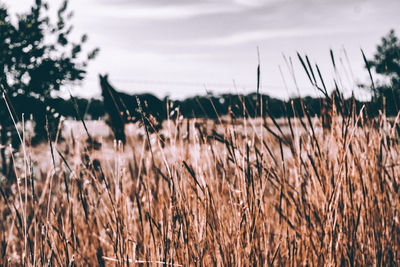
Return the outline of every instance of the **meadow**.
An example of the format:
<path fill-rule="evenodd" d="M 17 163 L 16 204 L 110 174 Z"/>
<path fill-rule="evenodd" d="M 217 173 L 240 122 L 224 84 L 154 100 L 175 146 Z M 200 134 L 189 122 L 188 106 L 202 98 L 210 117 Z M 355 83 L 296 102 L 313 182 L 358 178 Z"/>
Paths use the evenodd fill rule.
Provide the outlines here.
<path fill-rule="evenodd" d="M 395 266 L 400 265 L 400 109 L 400 42 L 393 29 L 383 38 L 371 60 L 360 50 L 370 81 L 362 85 L 354 77 L 351 65 L 358 62 L 348 57 L 344 45 L 368 41 L 380 29 L 394 26 L 394 2 L 387 5 L 339 4 L 332 5 L 311 3 L 284 3 L 283 14 L 276 1 L 232 1 L 215 5 L 217 1 L 168 5 L 154 0 L 151 5 L 136 3 L 92 3 L 91 9 L 76 1 L 72 10 L 64 0 L 57 9 L 49 9 L 48 1 L 36 0 L 32 5 L 0 2 L 0 266 Z M 291 57 L 283 56 L 292 83 L 287 86 L 284 72 L 278 67 L 289 98 L 285 100 L 263 95 L 261 74 L 276 75 L 261 68 L 259 48 L 256 93 L 246 94 L 233 81 L 234 92 L 216 96 L 204 86 L 207 95 L 190 97 L 184 100 L 159 99 L 151 94 L 139 94 L 135 87 L 128 88 L 133 95 L 116 91 L 107 80 L 107 74 L 99 75 L 102 100 L 75 99 L 69 88 L 74 88 L 81 93 L 96 94 L 94 86 L 80 84 L 95 70 L 110 70 L 130 87 L 137 78 L 199 80 L 222 81 L 228 77 L 247 78 L 248 50 L 262 44 L 269 51 L 307 50 L 317 53 L 332 40 L 332 46 L 344 46 L 338 59 L 330 49 L 334 80 L 325 83 L 319 67 L 308 56 L 297 53 L 297 57 L 310 83 L 315 98 L 300 90 L 296 68 Z M 103 44 L 105 52 L 94 69 L 87 68 L 99 52 L 85 34 L 71 34 L 74 22 L 79 30 L 89 29 L 95 43 Z M 84 11 L 82 20 L 71 21 L 74 12 Z M 275 56 L 269 52 L 262 56 L 273 64 Z M 22 13 L 14 13 L 14 7 L 28 8 Z M 357 90 L 365 94 L 359 99 L 354 98 Z M 384 17 L 382 7 L 391 8 Z M 190 82 L 176 82 L 189 88 Z M 214 70 L 205 63 L 215 63 Z M 383 75 L 375 82 L 373 75 Z M 160 94 L 156 86 L 150 91 Z"/>
<path fill-rule="evenodd" d="M 20 130 L 22 146 L 19 151 L 7 151 L 13 156 L 16 179 L 2 177 L 0 190 L 0 264 L 11 266 L 21 265 L 80 266 L 213 266 L 305 266 L 343 266 L 395 265 L 400 262 L 400 225 L 399 221 L 400 199 L 399 185 L 400 170 L 399 117 L 388 120 L 382 112 L 377 118 L 366 118 L 364 109 L 348 116 L 341 116 L 333 109 L 331 115 L 331 127 L 323 129 L 320 117 L 288 117 L 277 120 L 270 117 L 237 119 L 229 117 L 216 120 L 176 118 L 164 121 L 162 130 L 150 134 L 142 124 L 131 124 L 126 129 L 127 141 L 125 145 L 114 141 L 106 124 L 102 121 L 89 122 L 84 126 L 80 121 L 67 121 L 56 140 L 32 147 L 29 132 Z"/>

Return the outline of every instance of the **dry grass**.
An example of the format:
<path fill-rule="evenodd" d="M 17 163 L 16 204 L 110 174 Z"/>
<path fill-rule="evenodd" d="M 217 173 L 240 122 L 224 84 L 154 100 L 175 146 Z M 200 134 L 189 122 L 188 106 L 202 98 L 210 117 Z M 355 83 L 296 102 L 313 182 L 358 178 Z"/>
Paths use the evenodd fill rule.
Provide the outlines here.
<path fill-rule="evenodd" d="M 72 127 L 74 138 L 69 136 L 62 142 L 45 144 L 35 148 L 25 144 L 24 149 L 14 155 L 17 165 L 17 181 L 2 181 L 0 200 L 0 265 L 28 265 L 99 266 L 142 264 L 154 265 L 211 266 L 285 265 L 290 266 L 321 265 L 395 265 L 400 262 L 400 226 L 399 221 L 400 199 L 400 148 L 397 122 L 389 123 L 383 115 L 378 120 L 380 127 L 371 127 L 369 123 L 354 116 L 348 119 L 334 118 L 331 130 L 321 130 L 319 118 L 287 121 L 284 130 L 270 121 L 243 120 L 238 123 L 226 122 L 220 126 L 210 121 L 190 120 L 166 121 L 160 134 L 153 134 L 147 137 L 143 129 L 133 125 L 129 130 L 127 146 L 114 144 L 107 136 L 97 138 L 103 146 L 96 150 L 86 142 L 86 136 L 78 133 L 79 124 Z M 96 137 L 96 129 L 105 129 L 101 124 L 88 129 Z"/>

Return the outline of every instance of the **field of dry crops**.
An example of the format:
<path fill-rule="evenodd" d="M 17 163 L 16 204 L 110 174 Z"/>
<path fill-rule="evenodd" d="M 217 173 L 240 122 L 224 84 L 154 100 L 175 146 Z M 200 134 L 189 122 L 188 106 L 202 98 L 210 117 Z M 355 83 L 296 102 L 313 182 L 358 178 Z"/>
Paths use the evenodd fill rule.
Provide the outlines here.
<path fill-rule="evenodd" d="M 264 266 L 343 265 L 347 266 L 394 265 L 400 263 L 400 226 L 399 221 L 400 199 L 400 149 L 398 120 L 389 123 L 383 115 L 373 123 L 354 116 L 346 119 L 334 117 L 331 129 L 322 129 L 319 119 L 283 119 L 274 123 L 271 119 L 216 122 L 201 120 L 188 120 L 166 121 L 161 132 L 147 135 L 142 126 L 130 125 L 127 129 L 127 145 L 114 143 L 106 126 L 101 122 L 90 122 L 87 127 L 93 139 L 89 139 L 79 122 L 69 122 L 63 132 L 64 139 L 30 148 L 28 141 L 19 152 L 14 152 L 16 179 L 2 178 L 0 196 L 0 264 L 13 266 L 24 263 L 28 265 L 95 266 L 123 266 L 132 264 L 182 266 Z"/>

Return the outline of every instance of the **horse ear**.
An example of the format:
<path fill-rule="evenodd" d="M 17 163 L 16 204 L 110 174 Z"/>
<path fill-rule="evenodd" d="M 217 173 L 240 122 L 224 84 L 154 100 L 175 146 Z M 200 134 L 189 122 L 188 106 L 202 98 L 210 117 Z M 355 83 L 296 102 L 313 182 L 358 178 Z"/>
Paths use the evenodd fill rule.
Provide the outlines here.
<path fill-rule="evenodd" d="M 105 75 L 99 74 L 99 79 L 103 81 L 103 80 L 107 80 L 108 78 L 108 74 L 103 74 Z"/>

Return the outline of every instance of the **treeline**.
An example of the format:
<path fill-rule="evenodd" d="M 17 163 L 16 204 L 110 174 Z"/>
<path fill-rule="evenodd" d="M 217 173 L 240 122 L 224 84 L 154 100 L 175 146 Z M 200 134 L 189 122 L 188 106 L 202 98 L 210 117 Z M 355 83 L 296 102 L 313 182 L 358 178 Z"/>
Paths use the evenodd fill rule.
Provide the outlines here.
<path fill-rule="evenodd" d="M 177 114 L 179 109 L 179 114 L 186 118 L 208 118 L 215 119 L 219 116 L 231 115 L 235 117 L 252 117 L 264 115 L 268 115 L 278 118 L 284 116 L 305 116 L 304 111 L 306 111 L 312 116 L 319 116 L 328 108 L 329 110 L 329 104 L 332 100 L 327 101 L 326 97 L 315 98 L 308 96 L 303 98 L 295 97 L 286 101 L 265 95 L 257 95 L 255 92 L 247 95 L 229 94 L 201 96 L 190 97 L 183 100 L 173 100 L 166 98 L 159 101 L 166 107 L 168 101 L 169 107 L 168 111 L 171 117 Z M 106 112 L 103 100 L 97 99 L 75 98 L 71 99 L 55 98 L 51 98 L 44 100 L 20 95 L 9 99 L 20 120 L 23 113 L 26 120 L 32 114 L 35 119 L 41 117 L 49 116 L 49 113 L 60 115 L 71 119 L 81 117 L 90 120 L 104 119 Z M 338 109 L 346 113 L 354 106 L 358 112 L 364 104 L 369 116 L 376 116 L 380 110 L 385 110 L 387 116 L 396 116 L 399 110 L 400 102 L 400 95 L 398 91 L 392 90 L 386 90 L 378 97 L 370 102 L 363 102 L 353 98 L 344 99 L 339 93 L 331 95 Z"/>
<path fill-rule="evenodd" d="M 29 118 L 31 114 L 35 118 L 40 117 L 44 117 L 47 115 L 56 114 L 61 115 L 67 118 L 76 118 L 79 111 L 80 116 L 84 115 L 88 119 L 99 119 L 105 116 L 103 101 L 98 99 L 90 99 L 82 98 L 66 99 L 58 97 L 54 98 L 42 99 L 29 96 L 19 95 L 14 97 L 9 97 L 10 106 L 12 111 L 14 110 L 19 120 L 22 120 L 22 114 L 24 114 L 25 119 Z"/>
<path fill-rule="evenodd" d="M 271 97 L 267 95 L 259 95 L 252 93 L 247 95 L 225 94 L 218 96 L 199 96 L 188 98 L 182 101 L 173 101 L 173 105 L 179 108 L 180 112 L 184 117 L 191 118 L 198 117 L 215 118 L 219 115 L 232 115 L 236 117 L 241 117 L 245 116 L 252 117 L 264 115 L 272 116 L 278 118 L 284 116 L 305 116 L 304 112 L 306 112 L 311 116 L 319 116 L 323 113 L 332 108 L 332 103 L 334 103 L 338 113 L 347 114 L 353 111 L 359 112 L 362 107 L 365 106 L 365 110 L 369 117 L 376 117 L 380 111 L 385 113 L 388 116 L 396 116 L 399 111 L 400 103 L 400 94 L 398 90 L 387 89 L 382 91 L 380 95 L 370 101 L 364 102 L 352 97 L 345 99 L 341 93 L 337 91 L 333 92 L 328 98 L 324 97 L 318 97 L 316 98 L 308 96 L 302 98 L 298 97 L 294 97 L 286 101 L 281 99 Z"/>

